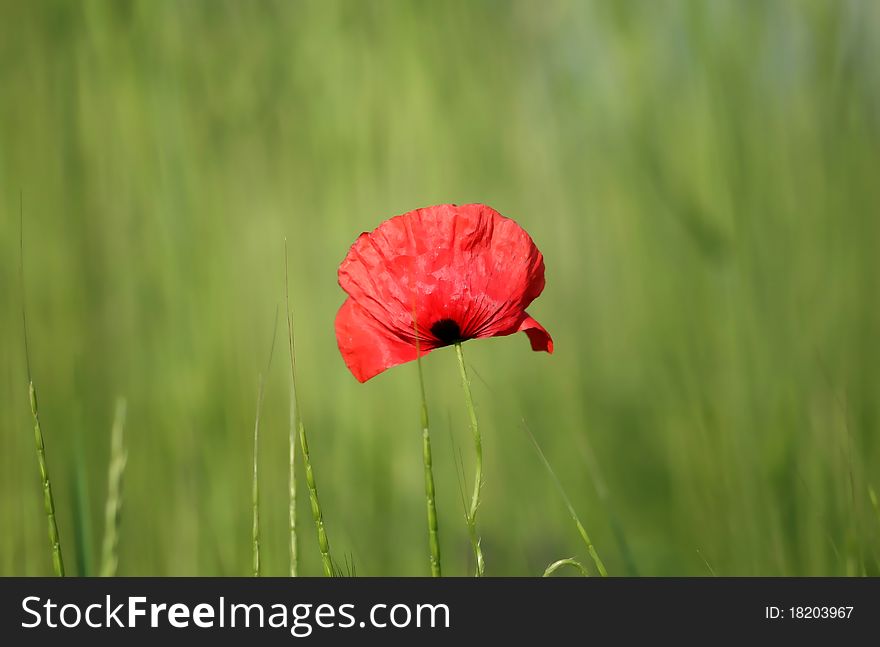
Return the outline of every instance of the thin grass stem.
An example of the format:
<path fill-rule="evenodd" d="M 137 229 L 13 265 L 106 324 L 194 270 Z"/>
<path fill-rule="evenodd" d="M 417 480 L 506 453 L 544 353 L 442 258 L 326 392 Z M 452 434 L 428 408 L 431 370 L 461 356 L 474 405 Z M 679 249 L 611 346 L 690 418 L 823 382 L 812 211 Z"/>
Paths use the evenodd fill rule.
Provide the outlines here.
<path fill-rule="evenodd" d="M 607 577 L 607 571 L 578 515 L 567 494 L 561 482 L 556 474 L 539 444 L 523 418 L 522 422 L 523 428 L 532 440 L 538 454 L 549 473 L 560 494 L 577 529 L 597 570 L 602 577 Z"/>
<path fill-rule="evenodd" d="M 485 569 L 484 560 L 480 543 L 480 539 L 476 524 L 477 513 L 480 501 L 480 497 L 483 481 L 482 454 L 482 441 L 473 401 L 470 383 L 462 351 L 461 342 L 456 342 L 455 347 L 466 405 L 468 411 L 475 449 L 475 478 L 470 505 L 467 511 L 466 519 L 476 563 L 475 572 L 476 577 L 482 577 Z"/>
<path fill-rule="evenodd" d="M 278 310 L 276 306 L 272 339 L 265 374 L 260 374 L 259 379 L 253 441 L 252 505 L 252 572 L 254 577 L 259 577 L 261 573 L 261 555 L 260 550 L 261 546 L 260 527 L 259 492 L 259 439 L 260 423 L 265 391 L 265 375 L 269 374 L 271 367 L 277 333 Z"/>
<path fill-rule="evenodd" d="M 126 402 L 124 398 L 117 399 L 111 435 L 111 445 L 108 478 L 108 489 L 105 507 L 105 521 L 100 572 L 101 577 L 115 577 L 118 567 L 118 542 L 122 503 L 122 482 L 127 460 L 127 453 L 125 449 L 123 433 L 126 414 Z"/>
<path fill-rule="evenodd" d="M 297 500 L 296 467 L 296 440 L 299 429 L 303 426 L 299 406 L 296 387 L 293 330 L 290 301 L 288 257 L 288 245 L 286 237 L 284 241 L 285 257 L 285 298 L 290 371 L 289 390 L 289 423 L 288 446 L 289 451 L 288 496 L 289 563 L 289 573 L 292 578 L 298 576 Z"/>
<path fill-rule="evenodd" d="M 705 557 L 702 552 L 698 547 L 696 551 L 706 567 L 708 571 L 712 577 L 717 577 L 716 573 L 709 562 Z M 836 547 L 834 547 L 835 553 L 836 551 Z"/>
<path fill-rule="evenodd" d="M 264 379 L 261 373 L 259 380 L 255 421 L 253 439 L 253 462 L 252 485 L 252 573 L 254 577 L 259 577 L 261 573 L 260 532 L 259 491 L 258 466 L 259 446 L 259 428 L 264 388 Z"/>
<path fill-rule="evenodd" d="M 632 552 L 615 509 L 610 500 L 610 495 L 601 471 L 599 462 L 585 434 L 578 437 L 580 447 L 600 503 L 607 518 L 613 535 L 616 541 L 625 566 L 630 576 L 635 576 L 639 575 Z"/>

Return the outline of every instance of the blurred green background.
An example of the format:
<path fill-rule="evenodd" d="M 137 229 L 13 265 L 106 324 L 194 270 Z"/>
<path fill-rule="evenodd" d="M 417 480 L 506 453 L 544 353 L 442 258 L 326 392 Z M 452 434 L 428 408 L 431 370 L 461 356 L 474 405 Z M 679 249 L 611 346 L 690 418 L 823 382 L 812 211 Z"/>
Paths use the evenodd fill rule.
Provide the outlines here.
<path fill-rule="evenodd" d="M 335 270 L 358 234 L 401 212 L 441 202 L 485 202 L 525 226 L 546 256 L 548 288 L 529 310 L 556 339 L 555 355 L 533 354 L 524 335 L 466 344 L 484 436 L 486 481 L 480 519 L 488 575 L 536 575 L 560 557 L 589 558 L 520 421 L 539 439 L 612 575 L 855 575 L 880 573 L 880 516 L 868 493 L 880 485 L 880 3 L 869 1 L 678 2 L 399 2 L 27 2 L 1 1 L 0 21 L 0 574 L 50 574 L 51 568 L 28 402 L 18 277 L 19 188 L 23 193 L 30 351 L 69 573 L 95 573 L 101 535 L 114 400 L 125 395 L 129 404 L 120 575 L 249 574 L 251 445 L 258 378 L 266 363 L 277 304 L 283 313 L 283 236 L 288 236 L 302 406 L 334 556 L 364 575 L 428 574 L 416 365 L 409 363 L 360 386 L 348 373 L 336 349 L 332 320 L 344 297 Z M 454 465 L 459 449 L 471 476 L 472 449 L 453 351 L 445 349 L 425 360 L 445 573 L 469 574 L 470 552 Z M 266 395 L 261 462 L 264 573 L 286 574 L 287 366 L 281 334 Z M 305 497 L 300 499 L 301 569 L 308 575 L 322 572 Z"/>

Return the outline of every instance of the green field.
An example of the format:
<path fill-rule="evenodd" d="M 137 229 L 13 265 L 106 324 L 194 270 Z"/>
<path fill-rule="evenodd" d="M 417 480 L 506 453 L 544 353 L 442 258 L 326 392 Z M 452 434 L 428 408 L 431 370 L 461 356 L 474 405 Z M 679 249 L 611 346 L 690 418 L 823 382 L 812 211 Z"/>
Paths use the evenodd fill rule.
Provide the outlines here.
<path fill-rule="evenodd" d="M 348 372 L 337 350 L 332 322 L 344 297 L 335 270 L 358 234 L 399 213 L 431 204 L 484 202 L 522 224 L 546 256 L 547 288 L 529 310 L 554 336 L 555 354 L 532 353 L 525 335 L 465 343 L 484 443 L 485 481 L 479 521 L 488 575 L 540 575 L 550 562 L 572 555 L 595 571 L 561 497 L 523 428 L 523 419 L 541 444 L 611 575 L 880 575 L 880 511 L 870 492 L 880 486 L 880 3 L 868 1 L 555 1 L 26 2 L 0 0 L 0 575 L 48 575 L 52 569 L 28 394 L 19 274 L 19 195 L 23 196 L 25 289 L 30 357 L 68 574 L 98 574 L 115 399 L 128 402 L 118 572 L 122 575 L 248 575 L 251 571 L 251 452 L 259 375 L 266 368 L 277 306 L 280 329 L 262 411 L 260 468 L 263 574 L 287 574 L 288 367 L 284 320 L 284 236 L 288 239 L 301 407 L 334 559 L 359 575 L 428 575 L 417 366 L 407 363 L 361 385 Z M 471 479 L 473 452 L 454 350 L 444 348 L 425 359 L 444 574 L 467 575 L 474 569 L 456 470 L 459 454 Z M 299 481 L 300 570 L 305 575 L 322 574 L 304 481 Z"/>

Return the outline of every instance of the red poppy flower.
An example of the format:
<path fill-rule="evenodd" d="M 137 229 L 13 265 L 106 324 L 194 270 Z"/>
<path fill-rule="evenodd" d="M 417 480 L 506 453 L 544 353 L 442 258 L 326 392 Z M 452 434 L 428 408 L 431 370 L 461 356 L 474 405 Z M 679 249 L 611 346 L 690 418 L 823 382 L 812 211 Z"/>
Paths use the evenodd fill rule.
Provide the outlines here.
<path fill-rule="evenodd" d="M 542 291 L 545 283 L 543 257 L 527 233 L 517 223 L 482 204 L 442 205 L 419 209 L 387 220 L 371 233 L 361 233 L 338 269 L 339 284 L 349 296 L 338 311 L 335 323 L 338 346 L 346 365 L 361 383 L 387 369 L 458 341 L 526 332 L 535 351 L 553 352 L 553 342 L 548 332 L 524 310 Z"/>

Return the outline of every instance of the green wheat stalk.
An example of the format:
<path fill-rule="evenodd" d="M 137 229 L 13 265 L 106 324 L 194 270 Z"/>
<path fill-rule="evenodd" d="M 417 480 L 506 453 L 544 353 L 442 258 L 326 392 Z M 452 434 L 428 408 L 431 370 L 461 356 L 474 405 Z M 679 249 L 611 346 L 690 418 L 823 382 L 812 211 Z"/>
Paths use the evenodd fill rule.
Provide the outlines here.
<path fill-rule="evenodd" d="M 48 523 L 48 528 L 54 571 L 56 576 L 63 577 L 65 573 L 59 535 L 56 520 L 55 507 L 45 452 L 45 446 L 39 419 L 37 397 L 33 381 L 29 379 L 29 393 L 31 409 L 34 422 L 35 443 L 44 498 L 44 506 Z"/>
<path fill-rule="evenodd" d="M 287 256 L 287 245 L 285 239 L 285 284 L 287 296 L 288 336 L 290 355 L 291 381 L 291 389 L 294 402 L 296 426 L 300 441 L 313 519 L 315 524 L 324 575 L 328 577 L 334 576 L 335 569 L 331 556 L 329 542 L 326 531 L 315 478 L 310 456 L 306 434 L 297 402 L 295 382 L 295 345 L 291 310 L 289 306 L 289 282 Z M 291 498 L 290 509 L 291 520 L 290 524 L 291 538 L 291 572 L 295 569 L 296 544 L 296 534 L 294 521 L 295 511 L 295 503 L 292 499 L 295 495 L 295 487 L 291 484 L 290 489 Z M 293 479 L 293 463 L 291 459 L 291 482 Z"/>
<path fill-rule="evenodd" d="M 259 577 L 261 573 L 260 532 L 258 461 L 259 451 L 259 429 L 265 391 L 265 380 L 264 375 L 268 375 L 271 365 L 277 333 L 277 308 L 276 306 L 275 323 L 265 374 L 260 374 L 259 379 L 253 441 L 253 464 L 252 487 L 252 569 L 254 577 Z"/>
<path fill-rule="evenodd" d="M 475 478 L 470 506 L 467 511 L 466 518 L 469 534 L 476 561 L 475 576 L 479 577 L 483 576 L 485 567 L 479 536 L 476 525 L 476 520 L 483 480 L 482 471 L 482 441 L 474 406 L 469 378 L 467 372 L 460 342 L 456 342 L 455 347 L 463 390 L 475 446 Z"/>
<path fill-rule="evenodd" d="M 20 277 L 22 297 L 22 319 L 30 405 L 34 426 L 35 445 L 44 499 L 44 507 L 48 524 L 48 531 L 54 572 L 56 576 L 63 577 L 65 572 L 59 534 L 56 521 L 55 507 L 45 450 L 45 445 L 39 418 L 37 395 L 32 377 L 29 354 L 25 300 L 25 292 L 23 238 L 23 197 L 20 191 Z"/>
<path fill-rule="evenodd" d="M 101 577 L 112 577 L 116 575 L 118 564 L 118 539 L 121 516 L 122 498 L 122 481 L 127 459 L 127 453 L 124 446 L 123 430 L 126 416 L 126 402 L 124 398 L 118 398 L 116 405 L 113 424 L 111 432 L 111 446 L 108 479 L 108 489 L 105 507 L 105 522 L 100 573 Z"/>
<path fill-rule="evenodd" d="M 435 501 L 435 490 L 432 465 L 432 459 L 427 402 L 420 348 L 419 335 L 414 312 L 414 324 L 416 340 L 417 361 L 421 400 L 421 416 L 426 503 L 430 554 L 430 565 L 432 577 L 438 577 L 442 575 L 437 511 Z"/>
<path fill-rule="evenodd" d="M 548 577 L 561 568 L 565 566 L 570 566 L 577 569 L 584 577 L 588 577 L 589 574 L 585 567 L 578 561 L 573 558 L 564 558 L 550 564 L 545 570 L 542 577 Z"/>
<path fill-rule="evenodd" d="M 587 548 L 589 554 L 595 565 L 597 570 L 602 577 L 607 577 L 607 572 L 604 565 L 595 548 L 586 530 L 580 520 L 562 484 L 545 455 L 539 444 L 529 428 L 525 420 L 523 418 L 522 423 L 523 428 L 531 439 L 538 454 L 553 480 L 583 541 Z"/>

